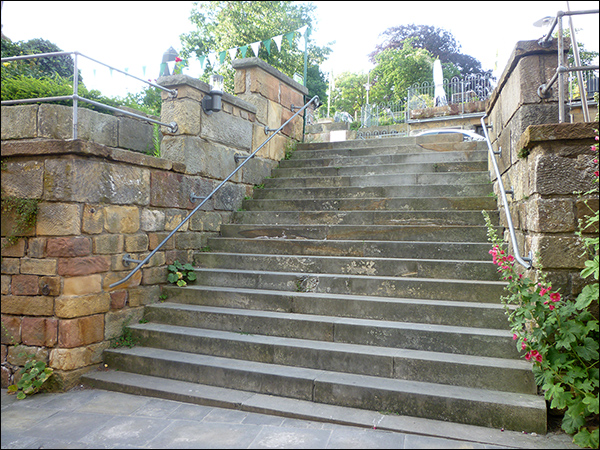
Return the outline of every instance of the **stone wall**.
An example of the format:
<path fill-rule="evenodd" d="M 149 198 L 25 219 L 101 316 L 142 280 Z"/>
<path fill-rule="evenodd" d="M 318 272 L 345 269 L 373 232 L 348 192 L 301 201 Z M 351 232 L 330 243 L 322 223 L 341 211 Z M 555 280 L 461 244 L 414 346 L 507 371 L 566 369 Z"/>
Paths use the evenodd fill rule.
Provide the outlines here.
<path fill-rule="evenodd" d="M 124 263 L 123 256 L 142 261 L 198 204 L 190 202 L 190 194 L 206 196 L 229 175 L 236 165 L 234 154 L 247 155 L 268 137 L 264 131 L 264 126 L 279 127 L 290 115 L 290 104 L 302 105 L 305 89 L 273 69 L 269 70 L 261 63 L 245 62 L 242 70 L 250 88 L 244 92 L 244 99 L 224 94 L 223 111 L 207 116 L 199 103 L 210 87 L 185 75 L 160 78 L 159 83 L 179 90 L 176 98 L 164 97 L 161 122 L 177 122 L 178 132 L 164 135 L 161 146 L 162 159 L 118 148 L 122 142 L 145 142 L 135 129 L 126 134 L 120 118 L 88 111 L 82 113 L 78 140 L 70 139 L 71 108 L 53 105 L 2 107 L 2 195 L 39 200 L 36 225 L 14 244 L 8 242 L 18 216 L 11 212 L 2 214 L 2 356 L 2 388 L 13 383 L 16 371 L 26 363 L 20 353 L 34 354 L 55 370 L 54 389 L 70 388 L 83 373 L 101 364 L 102 353 L 128 322 L 134 323 L 142 317 L 144 305 L 160 300 L 161 286 L 166 282 L 167 265 L 174 261 L 191 262 L 193 253 L 205 247 L 208 237 L 219 233 L 219 227 L 275 166 L 288 139 L 300 137 L 302 131 L 301 118 L 294 120 L 274 145 L 265 147 L 255 159 L 247 162 L 150 260 L 148 264 L 125 283 L 109 287 L 129 274 L 136 265 Z"/>
<path fill-rule="evenodd" d="M 2 124 L 1 141 L 19 139 L 72 139 L 73 107 L 51 104 L 32 104 L 7 107 L 2 107 Z M 151 154 L 154 150 L 153 141 L 153 125 L 119 113 L 114 115 L 104 114 L 84 108 L 78 108 L 78 139 L 93 142 L 111 147 L 120 148 Z M 129 111 L 158 120 L 158 117 L 148 116 L 138 111 Z"/>
<path fill-rule="evenodd" d="M 531 250 L 537 265 L 541 264 L 555 288 L 560 288 L 563 295 L 575 295 L 583 288 L 579 273 L 585 260 L 582 243 L 576 233 L 579 221 L 585 214 L 598 208 L 597 196 L 589 197 L 587 204 L 574 192 L 585 192 L 593 187 L 593 154 L 590 149 L 599 123 L 572 123 L 558 124 L 558 102 L 556 85 L 550 98 L 542 100 L 537 94 L 538 87 L 549 80 L 555 72 L 557 63 L 557 47 L 542 48 L 534 41 L 524 41 L 517 44 L 488 106 L 489 123 L 492 127 L 489 133 L 494 150 L 503 149 L 497 160 L 505 189 L 514 191 L 514 195 L 508 197 L 521 255 L 526 257 Z M 503 205 L 499 199 L 502 225 L 507 226 Z M 499 194 L 498 184 L 490 162 L 495 193 Z M 504 240 L 511 242 L 507 233 Z M 598 230 L 585 230 L 589 233 Z"/>

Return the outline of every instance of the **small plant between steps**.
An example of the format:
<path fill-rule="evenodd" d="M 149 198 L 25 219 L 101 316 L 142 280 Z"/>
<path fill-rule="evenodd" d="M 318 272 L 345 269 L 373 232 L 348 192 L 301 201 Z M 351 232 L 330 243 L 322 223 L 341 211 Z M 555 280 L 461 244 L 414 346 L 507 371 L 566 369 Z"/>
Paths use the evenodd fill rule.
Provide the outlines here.
<path fill-rule="evenodd" d="M 196 280 L 196 275 L 194 269 L 192 265 L 188 263 L 182 265 L 179 261 L 175 261 L 170 265 L 168 267 L 169 273 L 167 279 L 170 283 L 175 284 L 181 287 L 185 287 L 188 283 Z"/>
<path fill-rule="evenodd" d="M 52 375 L 54 371 L 52 368 L 47 367 L 46 362 L 34 360 L 35 354 L 27 354 L 22 352 L 17 356 L 22 357 L 27 356 L 28 358 L 26 364 L 18 373 L 22 376 L 17 383 L 9 386 L 7 390 L 9 394 L 17 393 L 17 399 L 25 399 L 28 395 L 32 395 L 40 391 L 43 385 Z"/>

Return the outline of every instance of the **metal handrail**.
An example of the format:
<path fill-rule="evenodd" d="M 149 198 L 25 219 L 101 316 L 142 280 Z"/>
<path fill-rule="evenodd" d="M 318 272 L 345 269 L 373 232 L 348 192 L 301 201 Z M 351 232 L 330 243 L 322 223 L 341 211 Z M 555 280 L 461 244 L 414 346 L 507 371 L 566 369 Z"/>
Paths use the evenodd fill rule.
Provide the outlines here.
<path fill-rule="evenodd" d="M 497 153 L 493 151 L 491 143 L 487 131 L 487 126 L 485 122 L 486 115 L 481 118 L 482 127 L 487 145 L 498 182 L 498 184 L 502 200 L 505 210 L 506 217 L 510 233 L 515 259 L 518 262 L 527 269 L 532 268 L 533 256 L 530 250 L 528 257 L 522 257 L 520 253 L 512 220 L 510 209 L 506 195 L 506 191 L 503 184 L 501 175 L 495 158 L 500 152 Z"/>
<path fill-rule="evenodd" d="M 319 96 L 315 96 L 295 113 L 271 135 L 255 150 L 248 156 L 244 158 L 243 162 L 230 173 L 208 196 L 204 197 L 203 201 L 192 210 L 170 233 L 154 250 L 141 261 L 131 259 L 128 255 L 124 256 L 123 261 L 127 264 L 130 262 L 135 262 L 139 264 L 124 278 L 108 286 L 112 288 L 125 282 L 130 279 L 133 274 L 140 270 L 142 266 L 146 264 L 151 258 L 177 231 L 231 178 L 251 159 L 276 135 L 293 119 L 307 108 L 313 102 L 319 107 Z"/>
<path fill-rule="evenodd" d="M 575 15 L 594 14 L 598 14 L 600 10 L 594 9 L 595 10 L 571 11 L 558 11 L 552 22 L 548 32 L 545 36 L 538 41 L 538 44 L 543 47 L 549 46 L 554 28 L 558 25 L 558 60 L 556 72 L 552 77 L 550 81 L 539 86 L 538 91 L 538 96 L 543 99 L 550 97 L 552 85 L 558 80 L 559 123 L 565 122 L 565 97 L 563 77 L 565 73 L 572 72 L 577 72 L 582 99 L 586 98 L 586 89 L 582 78 L 581 71 L 586 70 L 598 70 L 599 66 L 581 66 L 579 59 L 579 51 L 571 16 Z M 571 33 L 573 52 L 576 66 L 572 67 L 566 67 L 564 59 L 564 48 L 563 27 L 562 20 L 563 16 L 568 16 Z M 582 110 L 585 123 L 589 122 L 590 118 L 588 109 L 587 100 L 582 100 Z"/>
<path fill-rule="evenodd" d="M 76 51 L 72 52 L 62 51 L 20 56 L 1 58 L 1 62 L 7 62 L 31 59 L 48 58 L 60 56 L 73 55 L 74 76 L 73 83 L 73 94 L 69 96 L 49 97 L 1 101 L 1 105 L 7 105 L 58 101 L 69 100 L 73 101 L 73 130 L 72 138 L 77 140 L 78 132 L 78 101 L 82 101 L 98 107 L 133 117 L 137 119 L 167 127 L 171 133 L 177 132 L 177 125 L 174 121 L 168 124 L 122 109 L 106 105 L 102 103 L 87 99 L 78 95 L 78 56 L 84 57 L 94 62 L 105 66 L 111 69 L 166 92 L 173 97 L 177 97 L 177 90 L 172 90 L 130 74 Z"/>

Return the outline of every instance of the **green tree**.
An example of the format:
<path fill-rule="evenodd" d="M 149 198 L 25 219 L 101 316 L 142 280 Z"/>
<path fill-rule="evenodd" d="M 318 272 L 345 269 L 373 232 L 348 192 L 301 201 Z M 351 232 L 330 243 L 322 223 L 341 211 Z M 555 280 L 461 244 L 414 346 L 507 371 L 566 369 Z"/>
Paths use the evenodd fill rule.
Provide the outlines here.
<path fill-rule="evenodd" d="M 371 91 L 370 103 L 390 102 L 395 103 L 403 101 L 406 97 L 408 88 L 415 83 L 433 82 L 433 65 L 434 59 L 430 52 L 423 48 L 414 48 L 411 40 L 406 40 L 401 48 L 388 48 L 375 56 L 376 65 L 372 72 L 373 85 Z"/>
<path fill-rule="evenodd" d="M 389 28 L 381 34 L 385 39 L 383 43 L 376 46 L 375 51 L 370 54 L 371 61 L 375 63 L 377 55 L 386 50 L 391 49 L 401 49 L 407 40 L 412 40 L 413 47 L 426 50 L 435 58 L 439 58 L 443 66 L 451 64 L 460 71 L 461 76 L 465 77 L 470 74 L 486 73 L 491 74 L 491 70 L 486 72 L 482 69 L 481 62 L 471 56 L 460 53 L 461 46 L 450 32 L 441 28 L 425 25 L 418 25 L 412 24 L 398 26 Z"/>
<path fill-rule="evenodd" d="M 331 93 L 331 109 L 330 114 L 332 117 L 335 112 L 347 112 L 353 116 L 360 112 L 361 108 L 366 102 L 367 95 L 365 85 L 368 79 L 367 74 L 360 74 L 349 72 L 345 72 L 335 77 L 334 88 Z"/>
<path fill-rule="evenodd" d="M 306 25 L 311 29 L 314 22 L 313 14 L 315 9 L 314 4 L 286 1 L 207 1 L 194 3 L 194 8 L 191 13 L 190 20 L 198 29 L 180 36 L 183 48 L 180 55 L 184 60 L 192 57 L 205 56 L 209 53 L 220 52 L 233 48 L 243 46 L 259 41 L 264 41 L 276 36 L 294 31 Z M 248 48 L 246 57 L 257 56 L 283 73 L 291 77 L 296 73 L 303 74 L 304 68 L 304 51 L 300 49 L 299 42 L 302 37 L 296 35 L 292 46 L 283 38 L 280 52 L 273 44 L 268 52 L 262 44 L 257 55 L 253 55 L 253 50 Z M 217 68 L 207 67 L 201 79 L 207 81 L 210 75 L 217 71 L 225 77 L 226 91 L 233 92 L 234 71 L 226 63 Z M 320 47 L 312 45 L 309 38 L 308 52 L 309 68 L 313 68 L 323 62 L 331 50 L 328 46 Z M 310 98 L 318 93 L 323 75 L 317 76 L 307 73 L 307 86 Z"/>
<path fill-rule="evenodd" d="M 49 58 L 15 61 L 3 67 L 2 73 L 2 77 L 15 77 L 20 75 L 24 75 L 36 78 L 60 76 L 69 79 L 73 80 L 73 61 L 70 55 L 63 55 Z M 1 41 L 1 54 L 2 58 L 6 58 L 16 56 L 58 52 L 63 51 L 59 47 L 49 41 L 42 39 L 34 39 L 27 41 L 23 41 L 13 42 L 8 39 L 3 38 Z M 79 73 L 80 81 L 81 77 Z"/>

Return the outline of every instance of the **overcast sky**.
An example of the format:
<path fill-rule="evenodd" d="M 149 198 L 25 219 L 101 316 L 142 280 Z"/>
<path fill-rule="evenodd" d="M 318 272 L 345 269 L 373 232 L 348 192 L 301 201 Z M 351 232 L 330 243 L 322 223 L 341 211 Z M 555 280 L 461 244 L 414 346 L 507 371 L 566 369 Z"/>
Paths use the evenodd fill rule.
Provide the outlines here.
<path fill-rule="evenodd" d="M 497 1 L 475 2 L 448 1 L 428 2 L 381 1 L 361 2 L 316 1 L 316 26 L 310 37 L 321 46 L 333 41 L 333 53 L 321 69 L 339 74 L 345 71 L 366 72 L 372 68 L 367 56 L 381 40 L 379 34 L 392 26 L 413 24 L 439 27 L 450 31 L 462 47 L 461 51 L 481 61 L 484 69 L 496 69 L 497 74 L 501 73 L 517 41 L 542 38 L 546 28 L 535 28 L 532 23 L 546 16 L 555 16 L 558 10 L 567 11 L 567 1 Z M 181 49 L 180 34 L 193 30 L 189 19 L 192 1 L 148 2 L 74 1 L 4 1 L 2 12 L 3 33 L 14 41 L 42 38 L 51 41 L 66 51 L 76 51 L 146 79 L 153 79 L 157 77 L 163 52 L 172 46 L 177 50 Z M 143 86 L 138 82 L 132 82 L 97 65 L 88 63 L 81 66 L 86 86 L 100 90 L 105 95 L 125 95 L 127 91 L 136 92 Z M 590 50 L 599 50 L 599 20 L 596 14 L 589 16 L 574 16 L 574 27 L 583 29 L 576 36 Z M 571 11 L 598 9 L 598 1 L 569 1 Z M 293 30 L 281 29 L 282 34 Z M 568 19 L 563 24 L 568 28 Z"/>

